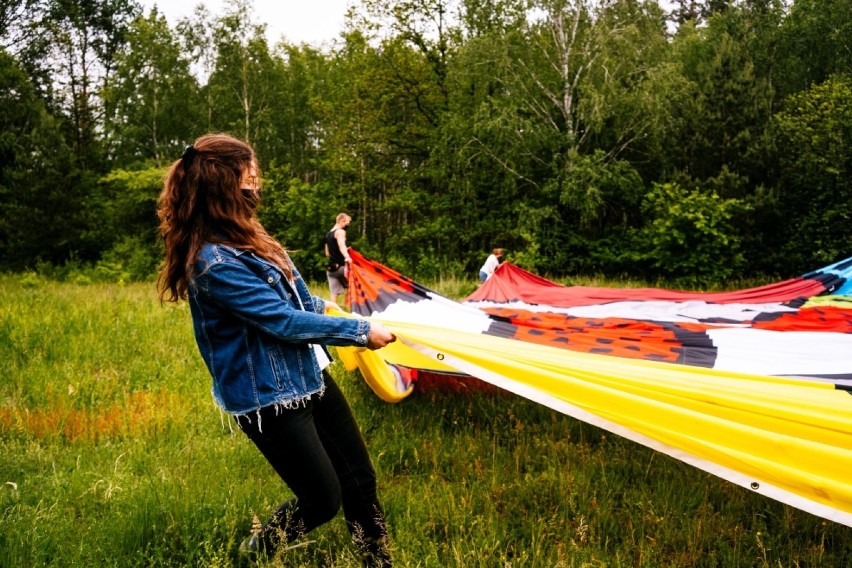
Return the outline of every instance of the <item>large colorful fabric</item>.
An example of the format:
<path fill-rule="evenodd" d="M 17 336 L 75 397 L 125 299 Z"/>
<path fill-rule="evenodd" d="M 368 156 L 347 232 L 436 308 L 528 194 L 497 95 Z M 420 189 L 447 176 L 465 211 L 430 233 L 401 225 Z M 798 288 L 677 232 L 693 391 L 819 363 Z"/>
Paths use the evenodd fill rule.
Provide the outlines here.
<path fill-rule="evenodd" d="M 593 292 L 607 302 L 597 307 L 589 303 L 590 291 L 584 289 L 575 305 L 535 305 L 513 294 L 513 301 L 501 302 L 485 297 L 457 304 L 393 270 L 353 252 L 349 300 L 353 314 L 381 319 L 401 340 L 380 351 L 340 349 L 348 368 L 359 368 L 374 391 L 385 400 L 397 402 L 412 392 L 411 378 L 419 371 L 474 377 L 650 447 L 761 494 L 831 520 L 852 526 L 852 486 L 847 479 L 852 460 L 852 394 L 847 390 L 852 370 L 852 300 L 835 293 L 846 289 L 851 264 L 847 261 L 782 284 L 713 296 L 652 291 L 646 305 L 629 292 Z M 505 264 L 491 280 L 500 285 L 500 271 L 514 278 L 521 274 L 526 286 L 539 286 L 538 297 L 571 297 L 558 285 Z"/>

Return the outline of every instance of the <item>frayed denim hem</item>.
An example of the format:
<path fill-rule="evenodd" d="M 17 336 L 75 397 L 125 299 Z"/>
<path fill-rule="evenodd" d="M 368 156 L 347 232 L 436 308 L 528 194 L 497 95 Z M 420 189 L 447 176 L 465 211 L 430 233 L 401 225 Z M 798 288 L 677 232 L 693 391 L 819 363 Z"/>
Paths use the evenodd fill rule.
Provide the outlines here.
<path fill-rule="evenodd" d="M 325 384 L 318 391 L 301 397 L 288 399 L 277 401 L 270 405 L 259 407 L 250 412 L 236 413 L 225 412 L 233 416 L 239 426 L 240 419 L 246 419 L 250 425 L 252 422 L 252 414 L 256 414 L 258 432 L 262 432 L 262 428 L 261 409 L 273 407 L 277 416 L 281 411 L 297 409 L 306 407 L 312 396 L 322 397 L 325 392 Z"/>

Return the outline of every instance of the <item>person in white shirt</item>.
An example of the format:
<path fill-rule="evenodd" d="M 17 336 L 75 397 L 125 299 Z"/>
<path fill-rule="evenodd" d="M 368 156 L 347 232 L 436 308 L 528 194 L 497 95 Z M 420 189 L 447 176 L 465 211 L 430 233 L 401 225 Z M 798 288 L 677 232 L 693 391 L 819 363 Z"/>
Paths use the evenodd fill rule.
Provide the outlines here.
<path fill-rule="evenodd" d="M 500 261 L 499 259 L 502 257 L 504 252 L 502 248 L 494 248 L 492 254 L 488 256 L 485 262 L 479 271 L 479 277 L 481 282 L 485 282 L 494 272 L 499 265 Z"/>

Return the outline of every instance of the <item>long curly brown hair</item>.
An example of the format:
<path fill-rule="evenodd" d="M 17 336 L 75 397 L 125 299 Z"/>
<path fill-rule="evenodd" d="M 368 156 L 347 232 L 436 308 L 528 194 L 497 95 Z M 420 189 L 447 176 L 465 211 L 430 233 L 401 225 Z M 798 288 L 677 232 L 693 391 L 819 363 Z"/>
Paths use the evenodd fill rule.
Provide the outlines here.
<path fill-rule="evenodd" d="M 255 217 L 255 203 L 243 197 L 240 186 L 243 173 L 254 164 L 259 169 L 253 148 L 248 144 L 228 134 L 207 134 L 199 138 L 187 149 L 182 158 L 175 161 L 168 171 L 158 203 L 159 231 L 165 246 L 165 258 L 158 280 L 159 297 L 161 301 L 177 302 L 188 297 L 188 291 L 199 251 L 205 242 L 220 243 L 250 251 L 279 266 L 288 276 L 292 276 L 287 255 L 283 246 L 270 236 Z"/>

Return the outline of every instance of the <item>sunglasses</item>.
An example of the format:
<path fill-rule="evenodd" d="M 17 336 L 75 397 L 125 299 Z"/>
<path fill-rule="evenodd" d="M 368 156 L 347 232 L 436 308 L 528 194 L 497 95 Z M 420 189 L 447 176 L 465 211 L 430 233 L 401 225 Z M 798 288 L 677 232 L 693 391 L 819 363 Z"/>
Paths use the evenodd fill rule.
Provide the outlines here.
<path fill-rule="evenodd" d="M 241 188 L 241 191 L 244 197 L 251 197 L 255 196 L 260 197 L 262 194 L 262 188 Z"/>

